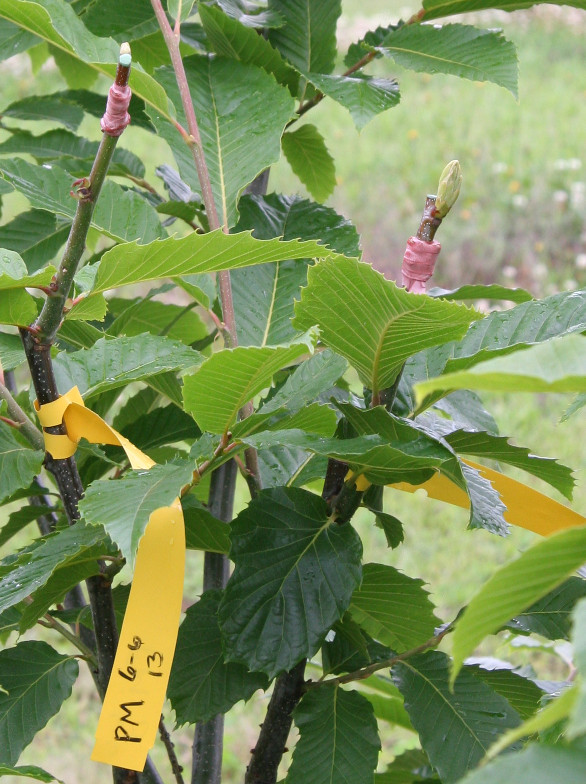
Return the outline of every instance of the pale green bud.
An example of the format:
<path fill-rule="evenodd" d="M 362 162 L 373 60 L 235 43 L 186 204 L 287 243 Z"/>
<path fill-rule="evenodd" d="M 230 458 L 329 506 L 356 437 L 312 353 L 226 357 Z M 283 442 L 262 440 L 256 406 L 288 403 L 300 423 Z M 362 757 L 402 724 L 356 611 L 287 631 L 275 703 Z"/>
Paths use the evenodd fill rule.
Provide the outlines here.
<path fill-rule="evenodd" d="M 132 60 L 131 53 L 131 48 L 128 42 L 125 42 L 120 45 L 120 49 L 119 62 L 122 65 L 127 67 L 130 66 Z"/>
<path fill-rule="evenodd" d="M 453 206 L 458 198 L 462 181 L 462 175 L 459 161 L 454 160 L 447 165 L 441 174 L 436 201 L 435 210 L 435 215 L 443 220 Z"/>

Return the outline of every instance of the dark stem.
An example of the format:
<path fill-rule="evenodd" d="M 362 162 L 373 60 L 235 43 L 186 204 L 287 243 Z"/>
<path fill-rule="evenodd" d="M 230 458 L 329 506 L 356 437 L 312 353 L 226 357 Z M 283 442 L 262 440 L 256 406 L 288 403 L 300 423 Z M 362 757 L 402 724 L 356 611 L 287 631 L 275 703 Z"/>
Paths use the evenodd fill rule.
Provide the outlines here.
<path fill-rule="evenodd" d="M 290 671 L 281 675 L 277 678 L 258 740 L 245 774 L 245 784 L 274 784 L 277 780 L 278 768 L 283 755 L 292 723 L 292 713 L 302 696 L 304 688 L 304 673 L 306 660 L 300 662 Z M 311 774 L 308 770 L 308 781 L 311 781 Z"/>
<path fill-rule="evenodd" d="M 199 722 L 196 726 L 192 756 L 192 784 L 219 784 L 221 780 L 221 768 L 223 748 L 224 714 L 218 714 L 206 722 Z M 208 508 L 211 514 L 227 523 L 232 520 L 236 481 L 238 468 L 234 460 L 230 460 L 212 472 Z M 229 559 L 222 554 L 206 552 L 204 558 L 203 591 L 225 588 L 229 575 Z"/>
<path fill-rule="evenodd" d="M 419 228 L 416 236 L 419 239 L 428 242 L 432 242 L 438 229 L 442 222 L 442 218 L 437 216 L 436 211 L 436 201 L 437 197 L 434 195 L 427 195 L 425 204 Z"/>
<path fill-rule="evenodd" d="M 38 403 L 42 405 L 52 402 L 59 397 L 53 369 L 50 351 L 61 322 L 64 307 L 80 260 L 84 251 L 94 209 L 119 137 L 104 134 L 94 161 L 89 178 L 82 180 L 78 193 L 78 205 L 62 259 L 39 317 L 31 327 L 20 331 Z M 107 688 L 116 651 L 118 637 L 111 588 L 111 578 L 107 576 L 105 563 L 100 561 L 100 575 L 89 578 L 86 582 L 93 621 L 98 668 L 97 672 L 92 673 L 99 694 L 102 700 Z M 47 452 L 44 465 L 55 479 L 69 524 L 73 525 L 79 518 L 78 503 L 84 491 L 74 457 L 56 460 Z M 132 784 L 140 779 L 135 771 L 113 767 L 113 779 L 116 784 Z M 116 84 L 127 85 L 130 68 L 118 64 Z M 47 432 L 66 434 L 65 425 L 47 428 Z M 74 601 L 81 602 L 81 597 L 77 594 Z"/>
<path fill-rule="evenodd" d="M 166 749 L 169 760 L 171 764 L 171 768 L 177 784 L 184 784 L 183 776 L 182 775 L 183 769 L 179 762 L 175 752 L 175 748 L 168 731 L 165 725 L 162 716 L 159 725 L 159 732 L 164 745 Z"/>

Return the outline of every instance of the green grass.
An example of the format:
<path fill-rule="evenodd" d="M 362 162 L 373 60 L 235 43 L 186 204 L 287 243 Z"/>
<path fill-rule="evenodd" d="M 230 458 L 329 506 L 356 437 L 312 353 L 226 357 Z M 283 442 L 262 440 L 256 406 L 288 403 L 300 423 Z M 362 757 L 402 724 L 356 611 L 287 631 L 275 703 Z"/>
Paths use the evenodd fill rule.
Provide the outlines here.
<path fill-rule="evenodd" d="M 535 12 L 496 16 L 496 22 L 520 48 L 520 102 L 496 86 L 403 72 L 390 62 L 377 62 L 371 72 L 398 76 L 403 97 L 400 105 L 375 120 L 358 135 L 347 112 L 326 100 L 306 118 L 320 127 L 337 164 L 338 188 L 329 202 L 354 221 L 361 232 L 365 257 L 394 278 L 398 274 L 406 238 L 416 230 L 425 194 L 433 189 L 444 163 L 455 157 L 461 161 L 465 177 L 461 200 L 439 232 L 444 247 L 434 282 L 447 287 L 462 282 L 514 282 L 540 294 L 584 284 L 574 259 L 586 250 L 580 195 L 586 176 L 582 128 L 586 127 L 586 73 L 583 67 L 585 16 L 571 10 L 561 14 L 547 7 Z M 369 560 L 393 564 L 412 576 L 424 578 L 441 617 L 451 618 L 496 569 L 530 544 L 534 535 L 517 529 L 505 540 L 480 531 L 466 532 L 467 512 L 419 497 L 387 490 L 384 507 L 405 523 L 405 545 L 392 553 L 367 512 L 355 520 Z M 503 433 L 543 455 L 558 457 L 581 472 L 573 507 L 585 510 L 583 443 L 586 437 L 584 413 L 559 426 L 566 398 L 521 395 L 489 398 Z M 107 767 L 88 763 L 99 708 L 86 672 L 62 712 L 23 754 L 19 764 L 41 764 L 70 784 L 83 777 L 85 784 L 104 784 L 112 779 Z M 228 715 L 224 763 L 226 784 L 242 780 L 244 766 L 255 743 L 268 697 L 260 695 L 248 706 L 239 705 Z M 23 95 L 64 87 L 56 71 L 45 71 L 33 78 L 24 58 L 1 68 L 0 107 Z M 351 1 L 341 31 L 348 42 L 355 38 L 366 17 L 385 24 L 416 9 L 383 0 Z M 122 145 L 149 159 L 147 178 L 156 184 L 155 165 L 173 161 L 165 144 L 132 127 L 126 133 Z M 271 187 L 286 192 L 303 191 L 283 161 L 271 173 Z M 193 601 L 201 589 L 201 556 L 189 553 L 186 593 Z M 3 222 L 25 207 L 25 199 L 12 195 L 4 200 Z M 187 770 L 190 763 L 190 733 L 179 733 L 178 753 Z M 166 782 L 172 777 L 159 747 L 153 753 Z M 387 746 L 405 742 L 405 735 L 383 728 Z M 96 120 L 86 120 L 80 132 L 99 138 Z M 542 657 L 536 664 L 557 673 L 552 657 Z M 479 15 L 478 24 L 495 27 L 495 18 Z M 247 501 L 242 487 L 237 504 Z"/>

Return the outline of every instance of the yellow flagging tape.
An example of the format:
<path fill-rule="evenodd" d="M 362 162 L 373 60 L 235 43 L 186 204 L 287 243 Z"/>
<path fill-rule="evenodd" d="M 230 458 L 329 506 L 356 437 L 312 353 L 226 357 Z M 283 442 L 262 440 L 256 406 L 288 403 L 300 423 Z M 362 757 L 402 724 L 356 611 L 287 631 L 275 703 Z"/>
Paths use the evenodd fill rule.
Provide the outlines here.
<path fill-rule="evenodd" d="M 490 481 L 499 494 L 506 507 L 504 519 L 511 524 L 534 532 L 546 536 L 567 528 L 586 525 L 586 518 L 571 509 L 543 494 L 499 472 L 467 460 L 467 464 L 479 471 L 482 476 Z M 467 494 L 444 475 L 437 473 L 427 482 L 415 486 L 404 482 L 395 484 L 389 486 L 395 489 L 413 493 L 420 489 L 426 490 L 428 496 L 464 508 L 470 508 L 470 500 Z M 364 477 L 360 477 L 361 486 L 356 485 L 360 491 L 367 488 L 362 486 Z"/>
<path fill-rule="evenodd" d="M 162 507 L 152 513 L 138 548 L 134 577 L 111 675 L 98 725 L 92 759 L 104 763 L 138 771 L 143 771 L 148 752 L 154 743 L 164 701 L 176 644 L 182 601 L 185 560 L 185 537 L 183 515 L 179 498 L 169 507 Z M 77 387 L 55 401 L 36 408 L 43 428 L 65 424 L 67 435 L 44 433 L 46 450 L 57 460 L 72 456 L 81 437 L 92 443 L 117 445 L 123 447 L 133 469 L 150 469 L 155 463 L 92 411 L 86 408 Z"/>

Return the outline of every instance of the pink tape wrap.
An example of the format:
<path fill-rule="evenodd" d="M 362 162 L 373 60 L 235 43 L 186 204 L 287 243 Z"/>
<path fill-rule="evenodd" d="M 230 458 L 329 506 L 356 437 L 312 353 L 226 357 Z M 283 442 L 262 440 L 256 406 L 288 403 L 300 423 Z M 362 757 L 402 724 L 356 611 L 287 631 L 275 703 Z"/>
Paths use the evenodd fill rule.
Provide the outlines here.
<path fill-rule="evenodd" d="M 430 242 L 424 241 L 413 236 L 408 239 L 402 266 L 402 283 L 408 292 L 417 293 L 425 293 L 426 289 L 425 283 L 433 274 L 435 263 L 441 249 L 440 243 L 436 241 Z"/>
<path fill-rule="evenodd" d="M 131 96 L 131 91 L 129 86 L 121 86 L 114 84 L 110 88 L 108 96 L 106 110 L 101 120 L 101 128 L 103 132 L 111 136 L 120 136 L 130 122 L 131 118 L 128 112 Z"/>

